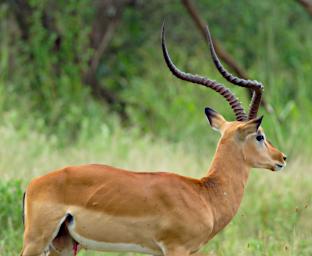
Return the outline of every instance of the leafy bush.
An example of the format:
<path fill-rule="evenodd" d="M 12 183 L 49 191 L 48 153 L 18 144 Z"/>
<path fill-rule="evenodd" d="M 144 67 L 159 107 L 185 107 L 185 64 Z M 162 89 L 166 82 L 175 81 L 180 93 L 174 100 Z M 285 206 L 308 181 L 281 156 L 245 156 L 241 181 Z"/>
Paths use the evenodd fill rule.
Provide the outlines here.
<path fill-rule="evenodd" d="M 22 197 L 23 193 L 21 184 L 21 180 L 16 180 L 6 181 L 0 180 L 0 244 L 0 255 L 16 255 L 17 251 L 21 248 L 21 242 L 23 226 L 22 221 Z"/>
<path fill-rule="evenodd" d="M 88 38 L 96 10 L 90 1 L 40 1 L 34 0 L 29 2 L 33 11 L 28 19 L 30 37 L 26 41 L 22 39 L 22 35 L 13 29 L 10 2 L 0 3 L 1 62 L 0 89 L 0 112 L 3 117 L 0 122 L 9 122 L 19 129 L 34 129 L 56 135 L 63 144 L 74 141 L 83 133 L 90 137 L 99 132 L 102 124 L 109 125 L 116 120 L 109 105 L 104 107 L 93 99 L 82 78 L 92 52 Z M 211 63 L 207 46 L 199 34 L 179 1 L 170 2 L 160 0 L 151 2 L 141 2 L 137 8 L 127 8 L 124 13 L 113 38 L 100 63 L 97 73 L 97 77 L 101 84 L 125 101 L 130 125 L 138 127 L 142 132 L 152 132 L 158 136 L 174 141 L 181 140 L 190 140 L 197 144 L 202 143 L 207 125 L 202 109 L 208 105 L 223 113 L 227 118 L 232 119 L 233 115 L 229 108 L 221 98 L 211 91 L 188 86 L 171 75 L 163 61 L 160 46 L 159 32 L 162 21 L 166 16 L 168 47 L 174 60 L 180 68 L 190 72 L 205 74 L 219 81 L 223 81 Z M 311 44 L 311 33 L 306 33 L 310 25 L 310 17 L 297 2 L 280 0 L 273 4 L 269 1 L 251 2 L 245 0 L 235 1 L 201 1 L 197 3 L 202 16 L 210 23 L 212 33 L 248 72 L 251 78 L 263 81 L 265 85 L 265 97 L 275 110 L 273 114 L 266 114 L 264 126 L 274 142 L 282 146 L 291 153 L 295 153 L 303 144 L 307 145 L 305 151 L 311 151 L 312 137 L 308 136 L 311 125 L 311 90 L 309 84 L 311 73 L 309 68 L 312 51 Z M 244 90 L 229 85 L 247 107 L 248 101 Z M 42 18 L 48 12 L 50 19 L 54 20 L 55 28 L 49 29 L 43 26 Z M 57 34 L 61 35 L 62 41 L 59 49 L 55 52 L 55 42 Z"/>

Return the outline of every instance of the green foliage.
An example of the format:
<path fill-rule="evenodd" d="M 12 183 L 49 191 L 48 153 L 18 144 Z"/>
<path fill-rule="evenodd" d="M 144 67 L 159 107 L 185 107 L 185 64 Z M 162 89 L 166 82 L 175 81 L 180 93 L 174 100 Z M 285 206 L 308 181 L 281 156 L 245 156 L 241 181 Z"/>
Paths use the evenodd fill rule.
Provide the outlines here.
<path fill-rule="evenodd" d="M 0 79 L 1 97 L 2 101 L 0 111 L 4 114 L 8 111 L 18 111 L 23 120 L 15 125 L 21 125 L 25 122 L 29 122 L 35 128 L 49 130 L 65 137 L 74 138 L 81 127 L 91 119 L 95 126 L 98 118 L 102 116 L 102 111 L 92 98 L 82 80 L 82 74 L 86 69 L 91 52 L 88 36 L 90 32 L 90 26 L 83 26 L 92 17 L 93 11 L 88 1 L 60 1 L 56 2 L 36 0 L 29 2 L 32 13 L 27 19 L 29 26 L 27 31 L 28 37 L 26 41 L 20 40 L 21 35 L 8 29 L 10 13 L 10 7 L 6 4 L 0 4 L 1 20 L 6 23 L 1 28 L 2 39 L 1 60 L 3 73 Z M 49 16 L 47 20 L 55 21 L 51 28 L 43 22 L 44 16 L 47 11 Z M 14 63 L 10 63 L 9 58 L 14 59 Z M 61 43 L 57 44 L 58 39 Z"/>
<path fill-rule="evenodd" d="M 109 111 L 115 108 L 104 108 L 93 99 L 82 78 L 92 54 L 89 39 L 93 18 L 96 11 L 90 1 L 40 1 L 32 0 L 31 4 L 32 12 L 28 20 L 29 39 L 25 41 L 21 39 L 21 32 L 11 29 L 11 5 L 5 2 L 0 5 L 1 32 L 0 49 L 1 56 L 0 93 L 0 112 L 4 117 L 1 122 L 10 122 L 20 129 L 35 129 L 57 135 L 63 143 L 76 140 L 81 132 L 90 137 L 100 131 L 101 123 L 111 125 L 111 119 L 116 120 Z M 160 47 L 159 33 L 161 24 L 166 16 L 168 47 L 174 60 L 180 68 L 193 73 L 206 74 L 210 77 L 219 81 L 223 81 L 209 60 L 209 52 L 207 47 L 179 0 L 170 2 L 160 0 L 151 2 L 143 2 L 136 8 L 126 8 L 113 38 L 100 63 L 97 73 L 97 77 L 101 84 L 126 102 L 130 124 L 140 128 L 142 132 L 150 132 L 173 141 L 188 140 L 200 145 L 206 133 L 207 125 L 202 109 L 208 105 L 214 108 L 232 120 L 234 115 L 224 101 L 213 92 L 206 89 L 189 86 L 171 75 L 164 63 Z M 264 126 L 272 141 L 282 146 L 292 153 L 301 148 L 304 140 L 308 152 L 312 141 L 309 131 L 311 124 L 311 103 L 312 91 L 309 85 L 311 74 L 310 70 L 311 48 L 311 33 L 306 33 L 310 27 L 310 18 L 303 8 L 295 2 L 280 0 L 273 5 L 270 1 L 250 2 L 245 0 L 235 1 L 201 1 L 197 2 L 201 15 L 209 22 L 213 34 L 249 73 L 250 77 L 265 82 L 265 97 L 275 111 L 269 115 L 262 111 L 265 115 Z M 229 85 L 242 100 L 245 106 L 249 106 L 245 90 Z M 48 14 L 53 28 L 43 24 L 43 19 Z M 62 39 L 59 49 L 55 50 L 57 35 Z"/>
<path fill-rule="evenodd" d="M 22 194 L 21 181 L 16 180 L 12 180 L 7 182 L 0 180 L 0 237 L 0 255 L 17 255 L 18 251 L 21 247 L 21 236 L 23 228 L 22 221 Z"/>
<path fill-rule="evenodd" d="M 251 78 L 263 81 L 265 88 L 265 98 L 275 111 L 270 115 L 261 110 L 265 117 L 264 127 L 270 139 L 276 144 L 283 147 L 291 155 L 305 144 L 306 150 L 310 152 L 312 138 L 309 131 L 312 125 L 311 98 L 312 91 L 308 82 L 311 75 L 309 70 L 312 51 L 311 47 L 312 33 L 306 33 L 310 27 L 310 18 L 303 8 L 293 1 L 279 1 L 273 5 L 270 1 L 255 2 L 243 1 L 199 1 L 198 5 L 201 13 L 209 23 L 213 34 L 247 71 Z M 167 38 L 167 44 L 172 57 L 177 66 L 186 71 L 195 73 L 204 74 L 221 82 L 225 82 L 216 71 L 209 58 L 209 52 L 204 41 L 194 29 L 194 25 L 178 0 L 165 5 L 163 1 L 156 1 L 143 6 L 143 12 L 133 10 L 123 17 L 124 21 L 120 34 L 127 34 L 135 28 L 134 37 L 123 37 L 131 46 L 119 48 L 118 54 L 111 57 L 109 64 L 112 68 L 125 63 L 126 55 L 129 74 L 125 73 L 126 67 L 120 74 L 118 68 L 113 71 L 125 78 L 122 96 L 129 102 L 140 103 L 140 109 L 135 105 L 128 105 L 128 112 L 133 123 L 140 126 L 145 131 L 150 131 L 173 140 L 190 139 L 200 144 L 203 140 L 199 133 L 205 136 L 207 127 L 203 113 L 204 107 L 208 105 L 214 108 L 226 116 L 229 120 L 233 120 L 233 115 L 225 102 L 213 92 L 206 89 L 201 89 L 190 86 L 172 76 L 163 61 L 159 41 L 159 32 L 162 21 L 166 16 Z M 228 85 L 242 100 L 245 106 L 249 105 L 245 90 Z M 111 73 L 109 80 L 116 85 L 120 82 Z M 116 46 L 123 39 L 117 38 L 111 43 Z M 145 17 L 148 17 L 148 22 L 142 23 Z"/>
<path fill-rule="evenodd" d="M 172 76 L 165 65 L 162 57 L 159 34 L 162 22 L 166 17 L 167 43 L 170 54 L 178 67 L 188 72 L 202 74 L 228 85 L 247 107 L 249 102 L 245 91 L 228 84 L 215 70 L 210 58 L 207 46 L 179 1 L 141 1 L 137 8 L 126 8 L 111 42 L 100 62 L 96 75 L 100 84 L 125 102 L 129 121 L 126 126 L 121 127 L 119 117 L 113 112 L 114 108 L 108 104 L 104 106 L 95 100 L 83 80 L 83 76 L 93 52 L 90 46 L 89 36 L 96 11 L 91 0 L 50 1 L 28 0 L 32 12 L 27 18 L 28 39 L 23 39 L 23 31 L 19 30 L 12 13 L 14 1 L 1 1 L 0 6 L 0 140 L 2 146 L 0 150 L 0 255 L 16 255 L 20 249 L 22 232 L 21 215 L 22 188 L 33 177 L 64 165 L 91 162 L 102 162 L 130 169 L 185 170 L 178 173 L 199 177 L 203 175 L 202 169 L 206 168 L 214 150 L 218 136 L 210 130 L 203 112 L 205 106 L 212 107 L 232 121 L 233 114 L 222 98 L 206 88 L 190 86 Z M 214 239 L 203 251 L 220 255 L 311 255 L 311 187 L 308 183 L 311 167 L 300 160 L 312 153 L 312 107 L 311 70 L 312 48 L 311 17 L 296 1 L 286 0 L 269 1 L 227 0 L 201 0 L 195 2 L 202 16 L 209 22 L 212 33 L 246 70 L 251 78 L 263 81 L 265 88 L 265 97 L 275 110 L 271 115 L 260 109 L 265 116 L 263 124 L 268 138 L 289 156 L 289 162 L 293 164 L 285 174 L 273 177 L 258 173 L 252 176 L 242 207 L 237 216 L 227 229 Z M 54 24 L 50 27 L 42 22 L 46 14 Z M 62 42 L 56 50 L 59 35 Z M 22 178 L 25 183 L 17 182 L 15 178 Z M 87 252 L 83 255 L 100 255 Z"/>

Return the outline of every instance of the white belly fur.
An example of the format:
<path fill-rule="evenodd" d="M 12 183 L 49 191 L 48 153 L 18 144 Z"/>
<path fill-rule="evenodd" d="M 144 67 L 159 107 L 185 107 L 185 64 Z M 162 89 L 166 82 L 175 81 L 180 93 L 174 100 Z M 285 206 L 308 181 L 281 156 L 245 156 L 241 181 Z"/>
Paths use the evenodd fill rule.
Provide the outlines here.
<path fill-rule="evenodd" d="M 75 224 L 71 224 L 67 226 L 70 234 L 82 247 L 93 250 L 98 251 L 122 252 L 130 252 L 143 253 L 148 254 L 159 255 L 159 252 L 153 250 L 149 248 L 141 246 L 142 245 L 127 243 L 110 243 L 99 241 L 89 239 L 80 235 L 76 232 L 75 231 Z"/>

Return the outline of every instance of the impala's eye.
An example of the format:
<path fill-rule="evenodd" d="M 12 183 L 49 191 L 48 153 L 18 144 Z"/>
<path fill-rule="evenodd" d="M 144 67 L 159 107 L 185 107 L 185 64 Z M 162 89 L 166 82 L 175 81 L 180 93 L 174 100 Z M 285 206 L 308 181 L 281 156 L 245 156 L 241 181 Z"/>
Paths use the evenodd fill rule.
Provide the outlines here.
<path fill-rule="evenodd" d="M 264 136 L 262 135 L 257 135 L 256 137 L 257 141 L 261 142 L 262 141 L 264 140 Z"/>

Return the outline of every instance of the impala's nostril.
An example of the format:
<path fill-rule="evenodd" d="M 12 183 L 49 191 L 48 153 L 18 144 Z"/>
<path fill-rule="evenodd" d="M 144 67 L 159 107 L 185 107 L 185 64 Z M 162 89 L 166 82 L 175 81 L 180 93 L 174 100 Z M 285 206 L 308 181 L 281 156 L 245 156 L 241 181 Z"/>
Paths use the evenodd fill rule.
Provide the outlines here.
<path fill-rule="evenodd" d="M 283 156 L 283 160 L 286 161 L 287 160 L 287 156 Z"/>

